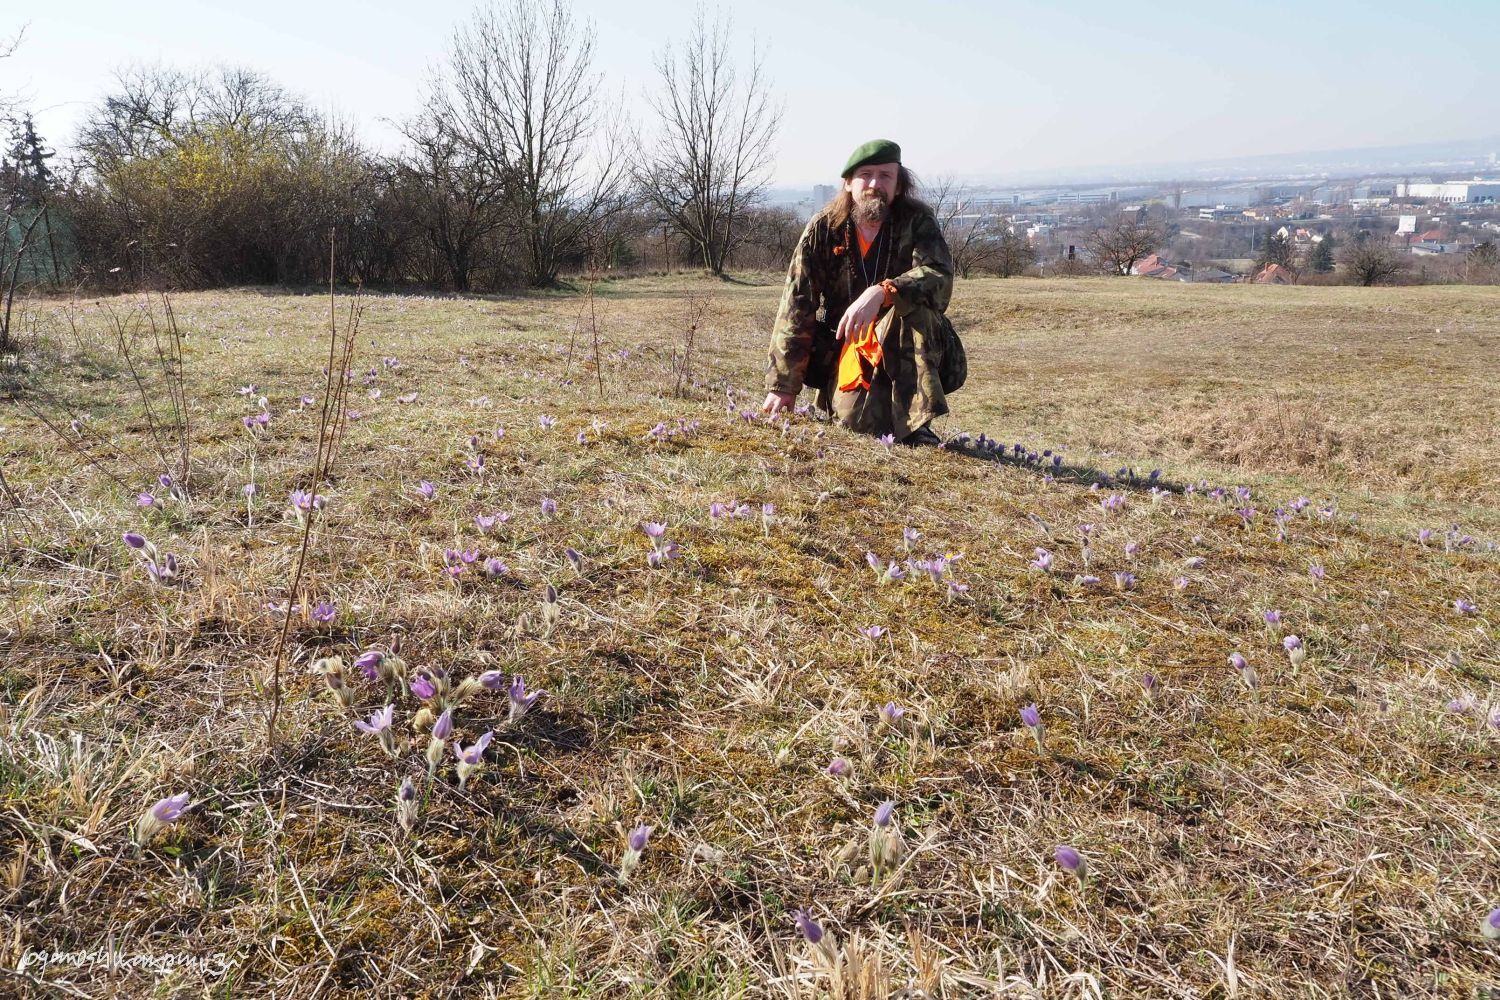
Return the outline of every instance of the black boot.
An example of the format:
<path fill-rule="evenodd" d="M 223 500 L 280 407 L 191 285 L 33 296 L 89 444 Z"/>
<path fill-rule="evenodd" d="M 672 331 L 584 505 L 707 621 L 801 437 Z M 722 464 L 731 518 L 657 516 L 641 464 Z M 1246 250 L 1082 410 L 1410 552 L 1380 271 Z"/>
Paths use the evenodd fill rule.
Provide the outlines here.
<path fill-rule="evenodd" d="M 911 433 L 900 442 L 907 447 L 941 447 L 943 443 L 942 439 L 925 424 Z"/>

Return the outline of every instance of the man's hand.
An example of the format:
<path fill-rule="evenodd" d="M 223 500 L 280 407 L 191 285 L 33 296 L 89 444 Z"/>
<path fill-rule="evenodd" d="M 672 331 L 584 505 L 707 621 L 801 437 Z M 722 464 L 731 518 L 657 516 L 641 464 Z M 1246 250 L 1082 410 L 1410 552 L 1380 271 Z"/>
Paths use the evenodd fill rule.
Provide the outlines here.
<path fill-rule="evenodd" d="M 868 288 L 849 305 L 839 322 L 836 337 L 841 340 L 846 336 L 856 336 L 878 317 L 884 302 L 885 293 L 883 287 L 877 284 Z"/>
<path fill-rule="evenodd" d="M 795 401 L 795 394 L 771 391 L 767 396 L 761 408 L 762 412 L 774 414 L 779 410 L 792 408 Z"/>

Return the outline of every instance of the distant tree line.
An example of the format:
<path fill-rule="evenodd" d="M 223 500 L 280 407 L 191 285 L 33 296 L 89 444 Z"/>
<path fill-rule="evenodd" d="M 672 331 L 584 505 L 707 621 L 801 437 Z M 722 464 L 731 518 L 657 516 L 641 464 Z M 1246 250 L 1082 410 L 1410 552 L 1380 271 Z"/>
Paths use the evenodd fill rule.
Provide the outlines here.
<path fill-rule="evenodd" d="M 660 246 L 662 262 L 722 273 L 730 266 L 784 266 L 801 224 L 762 203 L 780 117 L 758 52 L 739 59 L 729 20 L 697 12 L 682 43 L 657 54 L 657 86 L 647 94 L 645 122 L 629 123 L 594 69 L 594 29 L 574 18 L 565 0 L 498 0 L 476 9 L 454 32 L 426 87 L 420 112 L 398 124 L 405 141 L 395 153 L 372 152 L 351 129 L 254 70 L 230 67 L 195 73 L 163 66 L 126 68 L 81 125 L 74 160 L 59 170 L 28 119 L 0 163 L 8 232 L 40 211 L 65 222 L 69 247 L 55 274 L 102 287 L 199 287 L 254 283 L 301 285 L 333 280 L 381 285 L 415 284 L 460 291 L 555 284 L 562 274 L 641 264 Z M 35 238 L 24 254 L 36 272 Z"/>

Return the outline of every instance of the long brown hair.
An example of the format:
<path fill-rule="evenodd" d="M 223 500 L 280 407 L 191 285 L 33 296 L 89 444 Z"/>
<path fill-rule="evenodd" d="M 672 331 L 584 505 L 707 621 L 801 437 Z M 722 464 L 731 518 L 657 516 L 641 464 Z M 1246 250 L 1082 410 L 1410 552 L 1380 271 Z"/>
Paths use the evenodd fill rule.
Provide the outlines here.
<path fill-rule="evenodd" d="M 919 205 L 923 204 L 919 198 L 919 182 L 917 176 L 903 165 L 898 165 L 897 192 L 890 206 L 892 212 L 912 204 Z M 820 211 L 827 216 L 831 227 L 836 228 L 842 227 L 850 218 L 853 210 L 853 196 L 841 187 L 835 197 Z"/>

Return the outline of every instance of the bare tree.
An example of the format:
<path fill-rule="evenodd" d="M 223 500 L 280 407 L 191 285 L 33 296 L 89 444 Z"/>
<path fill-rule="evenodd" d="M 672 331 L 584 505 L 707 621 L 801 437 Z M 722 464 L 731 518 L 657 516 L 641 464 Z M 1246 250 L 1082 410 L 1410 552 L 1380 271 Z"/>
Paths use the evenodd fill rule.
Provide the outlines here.
<path fill-rule="evenodd" d="M 402 128 L 411 148 L 396 160 L 396 169 L 417 204 L 425 240 L 441 262 L 449 285 L 457 291 L 469 291 L 475 269 L 480 266 L 485 241 L 504 225 L 507 193 L 504 177 L 496 173 L 489 159 L 478 156 L 447 127 L 444 118 L 428 113 L 408 121 Z"/>
<path fill-rule="evenodd" d="M 699 7 L 680 55 L 669 46 L 656 59 L 662 89 L 648 100 L 656 113 L 658 130 L 654 143 L 638 139 L 633 174 L 646 200 L 669 226 L 690 242 L 706 271 L 722 274 L 742 235 L 745 213 L 759 201 L 767 185 L 772 143 L 779 129 L 781 112 L 771 104 L 770 89 L 760 52 L 752 50 L 748 71 L 742 78 L 730 50 L 731 22 L 719 13 L 710 27 L 703 7 Z"/>
<path fill-rule="evenodd" d="M 1339 255 L 1339 262 L 1344 271 L 1355 284 L 1367 287 L 1388 282 L 1404 269 L 1403 263 L 1390 248 L 1383 243 L 1382 239 L 1362 230 L 1343 247 Z"/>
<path fill-rule="evenodd" d="M 1486 240 L 1476 244 L 1465 256 L 1465 280 L 1471 283 L 1480 284 L 1495 283 L 1500 276 L 1500 247 L 1492 240 Z"/>
<path fill-rule="evenodd" d="M 995 253 L 994 268 L 999 277 L 1006 278 L 1022 275 L 1037 259 L 1036 250 L 1026 238 L 1007 226 L 998 239 Z"/>
<path fill-rule="evenodd" d="M 319 129 L 320 123 L 303 102 L 260 73 L 240 67 L 222 67 L 210 72 L 191 73 L 162 66 L 135 66 L 116 73 L 116 90 L 86 117 L 76 142 L 88 167 L 96 174 L 105 172 L 128 160 L 156 155 L 207 135 L 230 137 L 261 152 L 285 146 Z"/>
<path fill-rule="evenodd" d="M 967 278 L 972 271 L 993 267 L 996 247 L 996 229 L 977 207 L 969 189 L 950 178 L 940 176 L 927 190 L 927 197 L 941 228 L 958 276 Z"/>
<path fill-rule="evenodd" d="M 612 147 L 619 131 L 599 127 L 605 110 L 597 99 L 600 78 L 592 69 L 595 41 L 592 26 L 576 24 L 564 0 L 507 0 L 506 4 L 480 7 L 469 24 L 454 33 L 448 57 L 449 84 L 436 86 L 432 112 L 494 178 L 502 179 L 507 193 L 509 235 L 521 253 L 528 283 L 540 286 L 553 284 L 564 260 L 588 251 L 592 228 L 601 216 L 620 210 L 627 164 L 616 148 L 593 149 L 597 139 Z M 597 158 L 591 175 L 584 172 L 590 152 Z"/>
<path fill-rule="evenodd" d="M 1085 243 L 1092 258 L 1111 275 L 1128 275 L 1137 263 L 1155 251 L 1164 242 L 1164 235 L 1161 229 L 1153 225 L 1123 220 L 1104 225 L 1093 230 L 1086 238 Z"/>
<path fill-rule="evenodd" d="M 22 43 L 27 26 L 23 25 L 9 39 L 0 39 L 0 61 L 13 55 Z M 15 114 L 21 98 L 14 94 L 0 93 L 0 120 Z"/>

